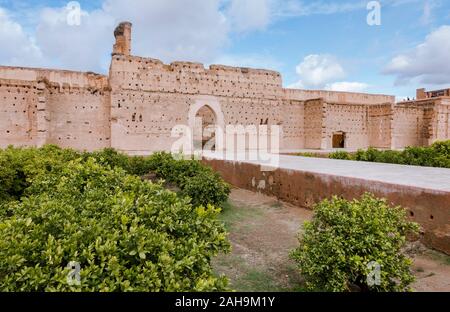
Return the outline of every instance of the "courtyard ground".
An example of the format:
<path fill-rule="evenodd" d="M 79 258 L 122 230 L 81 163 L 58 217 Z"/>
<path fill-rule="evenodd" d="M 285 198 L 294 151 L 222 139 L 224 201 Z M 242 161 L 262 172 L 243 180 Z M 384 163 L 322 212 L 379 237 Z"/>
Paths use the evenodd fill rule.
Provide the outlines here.
<path fill-rule="evenodd" d="M 230 279 L 232 289 L 239 291 L 303 291 L 302 280 L 294 264 L 288 257 L 289 251 L 298 246 L 297 235 L 304 221 L 309 220 L 313 215 L 312 211 L 281 202 L 272 197 L 240 189 L 233 189 L 229 200 L 224 209 L 221 218 L 230 233 L 229 237 L 233 248 L 230 254 L 217 256 L 213 263 L 214 268 L 217 274 L 226 274 Z M 411 256 L 414 260 L 413 270 L 417 280 L 412 287 L 417 291 L 450 291 L 450 257 L 428 249 L 415 242 L 410 249 Z"/>

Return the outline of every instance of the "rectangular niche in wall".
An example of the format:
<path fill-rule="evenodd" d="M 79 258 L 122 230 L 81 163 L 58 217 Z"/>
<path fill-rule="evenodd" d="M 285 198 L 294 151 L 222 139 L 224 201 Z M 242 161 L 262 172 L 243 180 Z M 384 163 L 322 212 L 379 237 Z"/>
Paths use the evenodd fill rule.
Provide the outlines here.
<path fill-rule="evenodd" d="M 332 147 L 335 148 L 345 148 L 345 141 L 346 137 L 345 132 L 339 131 L 341 132 L 335 132 L 333 133 L 332 142 Z"/>

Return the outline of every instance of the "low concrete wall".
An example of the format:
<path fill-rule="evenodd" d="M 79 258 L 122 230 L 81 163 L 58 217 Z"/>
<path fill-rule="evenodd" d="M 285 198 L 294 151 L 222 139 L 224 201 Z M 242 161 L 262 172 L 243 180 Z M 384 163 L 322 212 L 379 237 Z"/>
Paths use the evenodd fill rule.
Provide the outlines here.
<path fill-rule="evenodd" d="M 450 192 L 439 191 L 367 180 L 302 171 L 284 169 L 280 168 L 269 172 L 263 172 L 259 165 L 247 163 L 219 160 L 206 159 L 202 161 L 221 174 L 226 181 L 237 187 L 266 194 L 301 207 L 312 208 L 314 204 L 326 198 L 331 198 L 334 194 L 350 200 L 362 195 L 366 192 L 370 192 L 379 197 L 386 198 L 391 205 L 400 205 L 407 209 L 411 220 L 420 224 L 422 228 L 421 239 L 423 243 L 430 247 L 450 255 Z"/>

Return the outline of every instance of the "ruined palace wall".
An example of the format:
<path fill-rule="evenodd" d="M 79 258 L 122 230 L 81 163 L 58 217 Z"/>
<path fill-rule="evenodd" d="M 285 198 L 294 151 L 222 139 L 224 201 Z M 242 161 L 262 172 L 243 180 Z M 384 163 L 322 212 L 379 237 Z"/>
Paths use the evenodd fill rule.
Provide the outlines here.
<path fill-rule="evenodd" d="M 62 87 L 54 85 L 49 87 L 46 91 L 47 101 L 47 113 L 49 133 L 47 140 L 47 144 L 56 144 L 61 147 L 66 148 L 71 148 L 90 151 L 110 147 L 110 115 L 109 90 L 90 89 L 70 86 L 66 85 Z"/>
<path fill-rule="evenodd" d="M 436 135 L 433 139 L 433 141 L 441 141 L 450 139 L 450 98 L 442 98 L 439 103 L 436 107 Z"/>
<path fill-rule="evenodd" d="M 300 100 L 301 101 L 312 99 L 323 98 L 325 102 L 338 103 L 361 104 L 371 105 L 376 104 L 395 103 L 395 96 L 371 94 L 348 92 L 331 91 L 321 90 L 310 90 L 288 89 L 284 89 L 284 95 L 286 99 Z"/>
<path fill-rule="evenodd" d="M 308 100 L 304 102 L 304 129 L 305 135 L 304 144 L 304 148 L 311 149 L 318 149 L 322 148 L 322 140 L 324 124 L 324 116 L 325 104 L 323 99 L 314 99 L 312 100 Z"/>
<path fill-rule="evenodd" d="M 392 148 L 401 149 L 410 146 L 426 146 L 429 144 L 429 140 L 433 137 L 435 130 L 434 114 L 435 100 L 420 100 L 422 101 L 410 102 L 404 102 L 396 104 L 393 109 L 392 128 Z"/>
<path fill-rule="evenodd" d="M 326 144 L 324 148 L 331 149 L 332 147 L 332 141 L 333 133 L 341 131 L 345 133 L 345 146 L 349 148 L 368 148 L 368 120 L 367 105 L 357 104 L 327 103 L 324 124 L 326 128 L 325 139 Z"/>
<path fill-rule="evenodd" d="M 305 147 L 305 105 L 303 101 L 289 100 L 283 101 L 282 116 L 282 143 L 280 147 L 281 149 L 286 151 L 290 150 L 301 149 Z"/>
<path fill-rule="evenodd" d="M 391 147 L 391 129 L 392 125 L 391 121 L 392 117 L 392 104 L 382 104 L 380 105 L 372 105 L 368 106 L 368 143 L 370 147 L 388 149 Z"/>
<path fill-rule="evenodd" d="M 9 144 L 32 146 L 52 143 L 64 147 L 92 150 L 110 146 L 109 106 L 109 90 L 107 77 L 95 74 L 60 70 L 54 70 L 13 67 L 0 67 L 0 93 L 1 107 L 0 123 L 7 136 L 0 136 L 0 145 L 3 147 Z"/>
<path fill-rule="evenodd" d="M 22 146 L 26 146 L 33 145 L 37 137 L 37 128 L 36 117 L 38 101 L 38 97 L 37 82 L 29 81 L 6 79 L 0 79 L 0 148 L 4 148 L 9 145 Z"/>
<path fill-rule="evenodd" d="M 159 150 L 168 150 L 177 139 L 171 137 L 171 130 L 176 125 L 189 125 L 189 112 L 200 103 L 214 107 L 216 118 L 223 117 L 224 125 L 256 125 L 265 124 L 272 125 L 281 123 L 283 108 L 281 79 L 278 72 L 213 65 L 206 70 L 202 64 L 177 62 L 167 65 L 158 60 L 132 56 L 114 55 L 110 71 L 111 96 L 112 146 L 120 150 L 132 153 L 148 153 Z"/>

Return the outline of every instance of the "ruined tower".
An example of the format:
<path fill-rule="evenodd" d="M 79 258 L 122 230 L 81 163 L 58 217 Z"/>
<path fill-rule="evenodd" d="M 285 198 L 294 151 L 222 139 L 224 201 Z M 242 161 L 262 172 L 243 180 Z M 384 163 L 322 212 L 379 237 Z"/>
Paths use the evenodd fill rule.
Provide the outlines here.
<path fill-rule="evenodd" d="M 116 41 L 113 48 L 113 55 L 119 54 L 129 56 L 131 53 L 131 35 L 132 23 L 128 22 L 121 22 L 116 28 L 114 32 L 114 34 Z"/>

